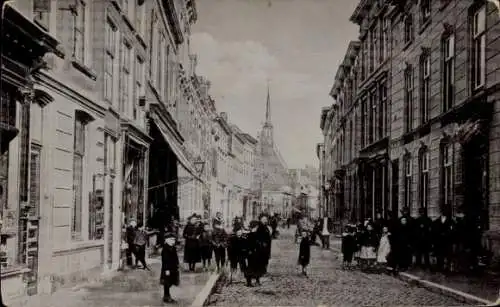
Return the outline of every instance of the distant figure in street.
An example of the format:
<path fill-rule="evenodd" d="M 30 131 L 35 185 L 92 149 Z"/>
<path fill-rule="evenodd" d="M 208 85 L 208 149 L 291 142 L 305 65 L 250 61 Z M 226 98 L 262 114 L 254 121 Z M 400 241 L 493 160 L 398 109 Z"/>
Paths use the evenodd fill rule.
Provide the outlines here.
<path fill-rule="evenodd" d="M 291 219 L 289 216 L 286 220 L 287 228 L 290 229 L 291 223 Z"/>
<path fill-rule="evenodd" d="M 299 251 L 298 264 L 301 266 L 302 270 L 302 274 L 307 277 L 307 273 L 306 269 L 310 262 L 311 245 L 312 243 L 309 236 L 308 232 L 304 231 L 302 233 L 302 238 L 299 247 Z"/>
<path fill-rule="evenodd" d="M 322 248 L 325 249 L 329 249 L 330 247 L 330 232 L 332 231 L 333 225 L 331 218 L 330 218 L 326 216 L 324 217 L 323 217 L 320 223 L 321 235 Z"/>
<path fill-rule="evenodd" d="M 143 265 L 143 269 L 148 270 L 150 270 L 146 263 L 145 256 L 146 258 L 146 248 L 148 237 L 148 235 L 144 228 L 143 222 L 139 222 L 137 226 L 137 228 L 134 240 L 135 267 L 138 267 L 139 262 Z"/>
<path fill-rule="evenodd" d="M 219 272 L 224 268 L 226 261 L 227 234 L 221 223 L 215 223 L 214 225 L 215 227 L 213 231 L 212 240 L 212 244 L 215 256 L 216 265 Z"/>
<path fill-rule="evenodd" d="M 198 226 L 197 225 L 197 217 L 194 215 L 189 218 L 189 222 L 185 227 L 183 233 L 183 238 L 185 239 L 184 254 L 184 263 L 188 263 L 188 270 L 194 273 L 196 264 L 201 261 L 201 255 L 199 247 L 199 238 L 201 234 Z"/>
<path fill-rule="evenodd" d="M 161 255 L 162 257 L 162 262 L 160 278 L 160 283 L 163 284 L 163 288 L 164 292 L 163 297 L 163 302 L 168 303 L 175 303 L 171 296 L 170 291 L 171 286 L 179 286 L 180 282 L 179 269 L 179 261 L 176 248 L 176 238 L 175 234 L 171 233 L 167 233 L 165 236 L 165 243 L 163 247 Z"/>
<path fill-rule="evenodd" d="M 212 243 L 212 232 L 208 223 L 206 223 L 205 222 L 203 231 L 200 237 L 200 246 L 201 254 L 202 258 L 203 268 L 206 272 L 211 265 L 211 261 L 213 252 Z"/>
<path fill-rule="evenodd" d="M 272 238 L 277 238 L 278 234 L 278 229 L 277 231 L 278 225 L 278 218 L 277 214 L 274 214 L 270 219 L 270 225 L 272 229 Z"/>
<path fill-rule="evenodd" d="M 356 245 L 355 230 L 354 228 L 350 226 L 346 226 L 344 231 L 342 235 L 341 250 L 343 257 L 343 269 L 350 269 L 352 265 L 353 256 L 356 251 L 357 247 Z"/>

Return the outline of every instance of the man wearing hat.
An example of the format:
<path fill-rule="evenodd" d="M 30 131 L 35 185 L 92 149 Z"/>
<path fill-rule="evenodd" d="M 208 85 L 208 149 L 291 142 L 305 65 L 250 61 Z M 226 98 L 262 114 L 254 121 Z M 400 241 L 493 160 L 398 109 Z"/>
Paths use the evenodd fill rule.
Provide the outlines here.
<path fill-rule="evenodd" d="M 179 286 L 180 282 L 179 269 L 179 259 L 177 254 L 176 243 L 176 236 L 173 232 L 169 232 L 165 234 L 165 242 L 163 245 L 162 254 L 162 264 L 161 268 L 160 281 L 163 285 L 164 294 L 163 295 L 163 302 L 168 303 L 175 303 L 171 296 L 170 291 L 171 286 Z"/>
<path fill-rule="evenodd" d="M 429 267 L 430 263 L 429 255 L 431 246 L 430 242 L 431 236 L 432 221 L 427 215 L 425 208 L 419 208 L 419 217 L 415 221 L 414 233 L 415 255 L 415 264 L 420 267 L 426 268 Z"/>

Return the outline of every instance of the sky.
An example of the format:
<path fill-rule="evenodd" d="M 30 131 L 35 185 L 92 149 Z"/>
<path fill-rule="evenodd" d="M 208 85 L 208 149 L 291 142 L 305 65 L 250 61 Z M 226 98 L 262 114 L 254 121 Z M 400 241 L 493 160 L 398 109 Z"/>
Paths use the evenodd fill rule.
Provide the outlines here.
<path fill-rule="evenodd" d="M 256 138 L 265 118 L 265 107 L 268 83 L 270 88 L 271 113 L 276 143 L 289 168 L 300 168 L 308 164 L 317 166 L 316 145 L 323 140 L 319 125 L 321 108 L 332 104 L 333 100 L 329 95 L 338 66 L 343 60 L 349 41 L 357 39 L 357 27 L 348 20 L 358 2 L 354 0 L 197 0 L 198 19 L 192 30 L 191 43 L 191 52 L 198 55 L 197 74 L 208 78 L 211 82 L 210 95 L 215 99 L 218 112 L 227 112 L 229 121 Z"/>

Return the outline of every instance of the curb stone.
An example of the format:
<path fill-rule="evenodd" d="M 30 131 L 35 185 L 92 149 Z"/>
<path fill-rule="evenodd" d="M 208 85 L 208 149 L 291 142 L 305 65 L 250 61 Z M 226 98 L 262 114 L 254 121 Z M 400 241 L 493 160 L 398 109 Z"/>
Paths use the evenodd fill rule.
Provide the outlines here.
<path fill-rule="evenodd" d="M 432 292 L 448 296 L 458 300 L 467 304 L 489 306 L 495 306 L 495 302 L 490 301 L 455 289 L 426 280 L 414 275 L 405 272 L 401 272 L 395 277 L 401 280 L 411 284 L 415 284 L 420 287 L 424 288 Z M 333 252 L 340 253 L 341 250 L 337 248 L 331 248 L 330 251 Z"/>
<path fill-rule="evenodd" d="M 223 274 L 221 273 L 213 273 L 209 278 L 209 279 L 203 288 L 190 306 L 193 307 L 202 307 L 207 305 L 209 297 L 213 292 L 217 283 Z"/>

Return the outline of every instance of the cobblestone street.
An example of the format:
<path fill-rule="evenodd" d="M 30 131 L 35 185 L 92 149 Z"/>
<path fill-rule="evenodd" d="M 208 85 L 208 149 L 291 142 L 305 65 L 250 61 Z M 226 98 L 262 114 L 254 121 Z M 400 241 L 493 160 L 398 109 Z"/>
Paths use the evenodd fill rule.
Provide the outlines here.
<path fill-rule="evenodd" d="M 248 288 L 241 280 L 217 290 L 210 299 L 209 304 L 215 306 L 257 306 L 317 306 L 323 304 L 330 306 L 334 305 L 341 306 L 421 305 L 428 306 L 459 306 L 463 304 L 451 298 L 433 293 L 427 290 L 410 285 L 400 280 L 384 274 L 368 274 L 357 271 L 342 271 L 341 262 L 336 252 L 322 250 L 318 247 L 311 247 L 311 266 L 309 270 L 309 277 L 301 276 L 296 265 L 297 261 L 298 246 L 293 243 L 293 237 L 289 232 L 281 235 L 279 239 L 273 242 L 272 256 L 268 276 L 262 280 L 262 287 Z"/>

